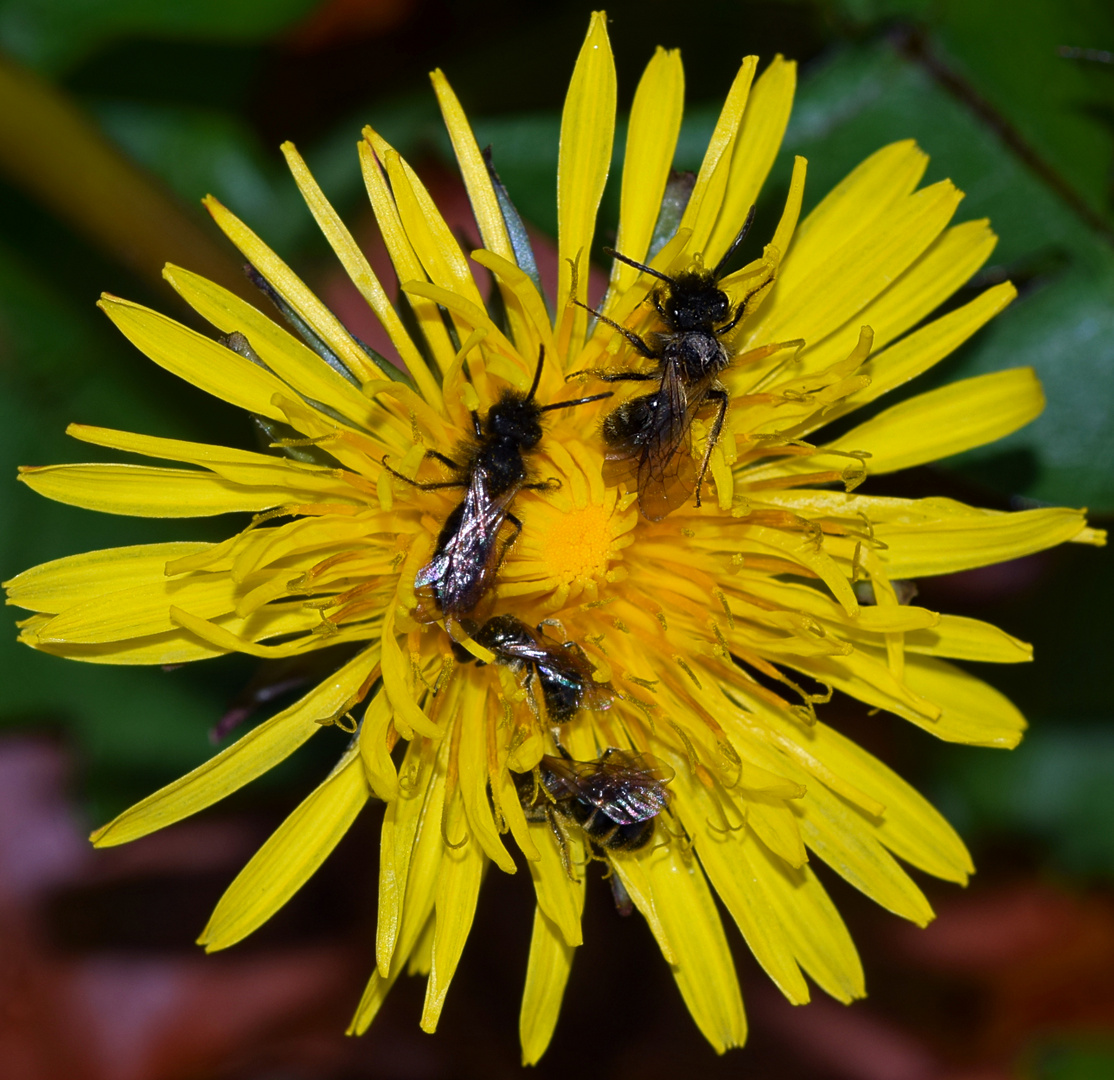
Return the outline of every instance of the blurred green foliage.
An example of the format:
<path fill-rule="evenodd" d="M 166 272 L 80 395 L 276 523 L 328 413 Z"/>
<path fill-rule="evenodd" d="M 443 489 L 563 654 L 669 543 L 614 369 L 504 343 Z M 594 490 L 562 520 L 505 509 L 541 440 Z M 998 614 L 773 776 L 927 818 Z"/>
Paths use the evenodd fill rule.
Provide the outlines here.
<path fill-rule="evenodd" d="M 1060 1047 L 1046 1051 L 1034 1073 L 1038 1080 L 1108 1080 L 1114 1073 L 1114 1047 Z"/>
<path fill-rule="evenodd" d="M 150 36 L 201 41 L 263 41 L 284 30 L 316 6 L 316 0 L 195 0 L 184 3 L 152 3 L 148 0 L 6 0 L 0 7 L 0 49 L 43 72 L 58 73 L 114 40 Z"/>
<path fill-rule="evenodd" d="M 1114 506 L 1114 67 L 1059 49 L 1114 49 L 1114 7 L 1106 0 L 1012 0 L 1007 19 L 993 0 L 791 0 L 709 5 L 707 19 L 675 17 L 675 5 L 623 2 L 611 8 L 623 103 L 654 43 L 683 47 L 691 98 L 676 164 L 696 168 L 740 53 L 777 51 L 804 59 L 798 102 L 754 235 L 768 235 L 796 153 L 810 158 L 805 210 L 859 161 L 887 142 L 914 136 L 933 157 L 928 180 L 949 176 L 967 193 L 959 218 L 991 217 L 1001 243 L 972 289 L 1012 276 L 1022 293 L 1010 309 L 931 376 L 946 381 L 1027 363 L 1038 369 L 1049 399 L 1044 416 L 1006 441 L 948 462 L 932 475 L 942 489 L 1002 508 L 1019 498 L 1084 506 L 1109 517 Z M 300 42 L 299 29 L 319 6 L 311 0 L 160 5 L 138 0 L 3 0 L 0 4 L 0 49 L 55 80 L 124 153 L 190 206 L 211 190 L 310 276 L 327 251 L 277 153 L 279 139 L 292 134 L 329 195 L 352 221 L 367 215 L 354 148 L 361 123 L 370 122 L 414 161 L 451 159 L 423 73 L 435 61 L 446 69 L 525 218 L 552 235 L 560 102 L 588 11 L 580 5 L 552 4 L 544 16 L 491 0 L 482 28 L 455 2 L 413 4 L 401 23 L 377 37 Z M 242 415 L 156 369 L 117 336 L 91 305 L 102 287 L 183 316 L 170 292 L 112 262 L 0 178 L 0 470 L 97 456 L 62 435 L 69 420 L 250 447 L 253 436 Z M 1114 876 L 1114 740 L 1105 685 L 1114 584 L 1108 555 L 1075 549 L 1051 565 L 1042 590 L 971 610 L 1037 642 L 1038 667 L 983 674 L 1021 700 L 1036 729 L 1014 755 L 947 749 L 925 759 L 941 769 L 918 777 L 976 837 L 1006 834 L 1030 838 L 1047 864 L 1083 875 Z M 207 732 L 252 667 L 236 658 L 169 673 L 78 665 L 16 647 L 10 630 L 0 637 L 3 724 L 53 726 L 78 744 L 94 815 L 100 817 L 202 760 L 209 751 Z M 164 522 L 103 517 L 47 502 L 7 480 L 0 487 L 0 575 L 83 549 L 168 539 L 211 539 L 228 534 L 229 521 Z M 1096 1075 L 1078 1054 L 1040 1074 L 1058 1078 Z M 618 193 L 609 185 L 597 246 L 613 236 Z M 616 179 L 625 129 L 616 139 Z"/>

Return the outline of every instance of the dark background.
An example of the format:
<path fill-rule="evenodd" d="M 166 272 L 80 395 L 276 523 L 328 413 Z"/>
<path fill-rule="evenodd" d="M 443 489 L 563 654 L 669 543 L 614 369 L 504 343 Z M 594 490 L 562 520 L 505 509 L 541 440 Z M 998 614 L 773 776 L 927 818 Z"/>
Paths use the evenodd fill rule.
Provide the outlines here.
<path fill-rule="evenodd" d="M 3 0 L 0 4 L 0 457 L 0 576 L 75 551 L 158 540 L 223 538 L 229 521 L 145 521 L 97 515 L 47 502 L 11 481 L 16 466 L 90 459 L 62 433 L 70 421 L 251 447 L 247 418 L 157 369 L 127 344 L 92 305 L 102 289 L 187 317 L 158 271 L 169 258 L 240 288 L 236 257 L 197 203 L 207 191 L 221 197 L 341 310 L 347 294 L 283 164 L 277 144 L 291 137 L 358 235 L 372 235 L 354 147 L 363 123 L 375 124 L 439 191 L 451 183 L 448 150 L 426 74 L 444 68 L 525 217 L 552 236 L 559 109 L 590 9 L 555 2 L 528 12 L 509 0 L 207 0 L 173 5 L 137 0 Z M 127 848 L 92 854 L 86 830 L 208 757 L 210 728 L 253 672 L 253 661 L 234 657 L 173 672 L 78 665 L 17 647 L 12 629 L 0 637 L 0 1076 L 3 1080 L 505 1076 L 518 1073 L 517 1013 L 533 906 L 528 876 L 492 874 L 436 1037 L 418 1031 L 423 982 L 403 978 L 366 1038 L 341 1036 L 372 963 L 378 811 L 368 811 L 317 878 L 265 930 L 227 955 L 205 959 L 191 942 L 236 869 L 330 766 L 342 736 L 325 733 L 294 760 L 209 814 Z M 1033 730 L 1014 753 L 939 745 L 915 729 L 836 700 L 826 714 L 930 795 L 970 841 L 979 871 L 968 890 L 924 882 L 941 918 L 926 932 L 905 927 L 826 875 L 864 955 L 870 998 L 849 1010 L 824 999 L 798 1010 L 783 1004 L 733 933 L 753 1032 L 747 1048 L 717 1059 L 698 1036 L 643 923 L 616 916 L 605 885 L 591 883 L 585 929 L 561 1021 L 538 1075 L 815 1077 L 890 1080 L 1027 1077 L 1068 1080 L 1114 1076 L 1114 729 L 1110 724 L 1113 569 L 1107 552 L 1072 546 L 1003 566 L 922 584 L 921 603 L 988 619 L 1036 645 L 1037 664 L 980 671 L 1023 706 Z M 932 157 L 928 181 L 949 175 L 967 194 L 958 219 L 989 216 L 1002 240 L 972 290 L 1011 276 L 1021 299 L 928 378 L 940 381 L 1031 363 L 1044 381 L 1049 407 L 1039 420 L 1003 443 L 872 486 L 876 492 L 949 495 L 1000 509 L 1042 502 L 1088 507 L 1100 526 L 1114 513 L 1114 8 L 1105 0 L 780 0 L 689 3 L 621 0 L 609 7 L 622 111 L 655 44 L 683 49 L 688 102 L 677 167 L 695 167 L 740 57 L 780 52 L 801 62 L 798 103 L 759 214 L 775 218 L 794 152 L 810 158 L 806 209 L 863 157 L 889 141 L 914 136 Z M 610 186 L 596 245 L 613 235 L 617 198 Z"/>

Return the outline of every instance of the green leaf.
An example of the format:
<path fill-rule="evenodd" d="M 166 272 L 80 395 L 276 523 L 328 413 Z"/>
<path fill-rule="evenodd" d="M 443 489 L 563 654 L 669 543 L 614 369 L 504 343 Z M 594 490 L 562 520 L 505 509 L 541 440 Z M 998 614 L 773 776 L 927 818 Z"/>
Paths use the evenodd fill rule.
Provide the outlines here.
<path fill-rule="evenodd" d="M 950 761 L 944 793 L 944 805 L 958 816 L 968 834 L 999 834 L 1003 832 L 1026 835 L 1047 847 L 1054 865 L 1073 874 L 1114 877 L 1114 799 L 1111 795 L 1110 778 L 1114 773 L 1114 732 L 1101 722 L 1087 724 L 1046 719 L 1027 734 L 1021 746 L 1007 755 L 973 752 Z"/>
<path fill-rule="evenodd" d="M 199 37 L 213 41 L 253 41 L 264 39 L 292 25 L 315 7 L 317 0 L 192 0 L 180 3 L 153 3 L 148 0 L 7 0 L 0 8 L 0 48 L 43 72 L 59 72 L 108 41 L 127 36 L 195 39 Z"/>
<path fill-rule="evenodd" d="M 774 182 L 786 183 L 790 152 L 810 158 L 806 209 L 866 155 L 888 142 L 913 136 L 933 158 L 926 182 L 948 176 L 967 194 L 957 219 L 989 217 L 1001 240 L 982 282 L 1013 275 L 1022 287 L 1022 297 L 929 379 L 916 380 L 909 392 L 919 392 L 939 382 L 1027 364 L 1037 369 L 1049 401 L 1039 420 L 1007 439 L 953 459 L 947 464 L 1003 492 L 1057 504 L 1084 505 L 1099 513 L 1114 508 L 1114 430 L 1107 405 L 1114 397 L 1114 248 L 1041 177 L 1033 173 L 966 102 L 943 88 L 927 69 L 884 43 L 847 50 L 816 72 L 802 85 Z M 1022 461 L 1024 470 L 1002 470 L 1001 465 Z"/>
<path fill-rule="evenodd" d="M 1114 1075 L 1114 1045 L 1090 1045 L 1075 1043 L 1044 1050 L 1041 1054 L 1039 1063 L 1033 1074 L 1038 1080 L 1105 1080 Z"/>

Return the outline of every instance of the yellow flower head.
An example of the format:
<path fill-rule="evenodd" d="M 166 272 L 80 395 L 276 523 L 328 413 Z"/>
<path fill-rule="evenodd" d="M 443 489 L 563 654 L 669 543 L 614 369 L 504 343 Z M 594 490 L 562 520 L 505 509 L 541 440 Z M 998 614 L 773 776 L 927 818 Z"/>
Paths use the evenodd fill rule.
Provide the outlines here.
<path fill-rule="evenodd" d="M 917 188 L 928 159 L 911 141 L 881 148 L 799 221 L 806 162 L 798 157 L 781 219 L 759 258 L 735 272 L 720 272 L 774 161 L 789 113 L 796 69 L 777 57 L 755 81 L 757 58 L 743 60 L 691 189 L 669 179 L 684 97 L 680 55 L 659 49 L 636 90 L 625 153 L 619 229 L 606 297 L 589 309 L 589 258 L 615 130 L 615 75 L 603 14 L 595 14 L 575 68 L 562 120 L 558 182 L 559 278 L 550 309 L 523 228 L 442 73 L 432 77 L 484 246 L 465 253 L 411 167 L 371 128 L 358 147 L 368 194 L 405 297 L 396 308 L 292 145 L 282 148 L 309 207 L 351 278 L 390 336 L 407 377 L 362 345 L 251 230 L 211 197 L 206 205 L 300 337 L 223 288 L 173 265 L 166 279 L 221 336 L 208 338 L 146 308 L 106 295 L 100 306 L 154 362 L 260 418 L 277 453 L 255 453 L 74 425 L 76 439 L 186 466 L 74 465 L 24 470 L 23 481 L 51 498 L 109 512 L 169 518 L 254 511 L 252 525 L 222 543 L 154 544 L 69 557 L 28 571 L 8 583 L 10 601 L 31 610 L 21 638 L 40 650 L 98 663 L 170 664 L 238 652 L 276 658 L 345 646 L 332 677 L 190 773 L 94 833 L 99 846 L 131 841 L 210 805 L 278 763 L 324 727 L 339 726 L 339 762 L 232 882 L 200 939 L 209 951 L 230 946 L 260 926 L 312 875 L 370 799 L 384 801 L 375 969 L 350 1028 L 363 1033 L 403 968 L 429 973 L 422 1028 L 433 1031 L 467 937 L 487 863 L 532 875 L 537 902 L 521 1017 L 524 1060 L 537 1061 L 551 1037 L 576 945 L 590 860 L 605 862 L 619 899 L 645 916 L 695 1021 L 717 1051 L 744 1042 L 744 1007 L 714 897 L 717 893 L 761 965 L 791 1002 L 809 1000 L 805 975 L 842 1002 L 864 993 L 856 949 L 809 861 L 817 857 L 888 910 L 924 925 L 933 912 L 898 860 L 958 883 L 972 870 L 964 845 L 942 817 L 889 769 L 817 718 L 834 689 L 955 742 L 1013 747 L 1025 725 L 1015 706 L 949 660 L 1027 661 L 1031 649 L 989 625 L 908 604 L 904 580 L 982 566 L 1072 540 L 1102 542 L 1075 509 L 988 512 L 944 498 L 909 500 L 857 492 L 861 481 L 992 441 L 1030 421 L 1042 407 L 1041 388 L 1028 368 L 983 376 L 912 398 L 825 442 L 818 429 L 926 371 L 1011 302 L 1015 289 L 1002 283 L 933 322 L 924 319 L 979 269 L 996 242 L 985 221 L 949 225 L 962 196 L 949 181 Z M 680 313 L 684 281 L 727 306 Z"/>

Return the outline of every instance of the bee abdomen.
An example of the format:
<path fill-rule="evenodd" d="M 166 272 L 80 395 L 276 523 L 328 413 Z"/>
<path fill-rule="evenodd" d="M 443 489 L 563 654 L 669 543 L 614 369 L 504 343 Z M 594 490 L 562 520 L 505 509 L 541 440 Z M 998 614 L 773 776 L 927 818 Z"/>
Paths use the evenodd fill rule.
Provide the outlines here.
<path fill-rule="evenodd" d="M 614 851 L 634 851 L 645 847 L 650 841 L 653 835 L 655 826 L 655 818 L 650 818 L 646 820 L 623 824 L 614 823 L 607 819 L 613 827 L 606 837 L 598 839 L 602 846 Z"/>

